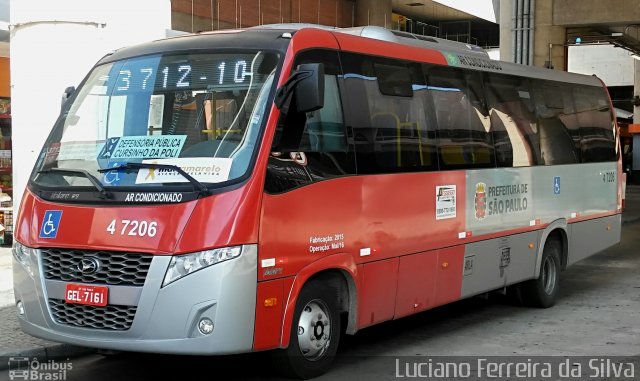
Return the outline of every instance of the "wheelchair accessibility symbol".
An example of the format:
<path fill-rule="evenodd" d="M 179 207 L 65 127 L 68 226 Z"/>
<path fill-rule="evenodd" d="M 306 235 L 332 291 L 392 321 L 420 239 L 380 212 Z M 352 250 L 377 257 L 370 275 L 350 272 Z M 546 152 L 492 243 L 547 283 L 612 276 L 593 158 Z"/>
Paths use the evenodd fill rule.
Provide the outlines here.
<path fill-rule="evenodd" d="M 61 210 L 47 210 L 45 213 L 42 224 L 39 236 L 41 238 L 46 238 L 50 239 L 52 238 L 56 238 L 58 231 L 61 218 L 62 212 Z"/>
<path fill-rule="evenodd" d="M 102 181 L 106 185 L 115 186 L 119 185 L 122 179 L 120 171 L 116 170 L 111 170 L 106 172 L 105 171 Z M 109 163 L 109 167 L 112 168 L 118 167 L 125 164 L 125 162 L 112 162 L 114 163 Z"/>

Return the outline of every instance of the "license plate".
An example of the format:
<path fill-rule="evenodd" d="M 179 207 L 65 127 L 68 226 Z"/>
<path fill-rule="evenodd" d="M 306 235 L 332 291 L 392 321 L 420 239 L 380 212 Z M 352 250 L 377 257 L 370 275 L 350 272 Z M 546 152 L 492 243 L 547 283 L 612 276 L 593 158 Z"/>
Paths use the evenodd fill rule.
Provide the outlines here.
<path fill-rule="evenodd" d="M 107 306 L 108 287 L 104 286 L 97 286 L 78 284 L 66 284 L 65 291 L 65 302 L 73 304 L 78 304 L 96 306 Z"/>

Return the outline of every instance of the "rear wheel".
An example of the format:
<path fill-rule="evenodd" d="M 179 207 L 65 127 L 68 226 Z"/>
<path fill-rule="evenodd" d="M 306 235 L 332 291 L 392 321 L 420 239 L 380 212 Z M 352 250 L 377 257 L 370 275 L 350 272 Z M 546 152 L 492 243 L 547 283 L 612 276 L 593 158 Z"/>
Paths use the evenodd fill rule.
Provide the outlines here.
<path fill-rule="evenodd" d="M 298 298 L 294 314 L 294 318 L 290 335 L 290 343 L 287 349 L 278 350 L 274 352 L 274 359 L 282 373 L 287 376 L 304 379 L 316 377 L 326 372 L 329 368 L 335 356 L 340 336 L 340 318 L 336 304 L 337 297 L 334 290 L 321 282 L 311 282 L 303 288 Z"/>
<path fill-rule="evenodd" d="M 520 288 L 522 298 L 524 303 L 531 306 L 543 308 L 554 306 L 559 289 L 559 281 L 561 265 L 560 258 L 562 247 L 560 242 L 556 239 L 547 241 L 543 250 L 540 274 L 538 278 L 523 283 Z"/>

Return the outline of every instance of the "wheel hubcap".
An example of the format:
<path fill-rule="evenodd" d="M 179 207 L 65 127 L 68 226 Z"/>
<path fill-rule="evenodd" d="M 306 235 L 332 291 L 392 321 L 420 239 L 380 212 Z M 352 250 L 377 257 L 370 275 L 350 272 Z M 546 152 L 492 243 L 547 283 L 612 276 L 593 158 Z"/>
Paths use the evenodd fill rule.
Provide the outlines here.
<path fill-rule="evenodd" d="M 542 278 L 542 283 L 544 290 L 547 295 L 551 295 L 555 287 L 556 279 L 556 264 L 554 260 L 549 256 L 547 256 L 543 265 Z"/>
<path fill-rule="evenodd" d="M 298 345 L 303 356 L 307 359 L 313 361 L 317 360 L 323 356 L 328 348 L 330 343 L 331 325 L 329 310 L 326 304 L 320 300 L 313 300 L 305 305 L 298 321 Z"/>

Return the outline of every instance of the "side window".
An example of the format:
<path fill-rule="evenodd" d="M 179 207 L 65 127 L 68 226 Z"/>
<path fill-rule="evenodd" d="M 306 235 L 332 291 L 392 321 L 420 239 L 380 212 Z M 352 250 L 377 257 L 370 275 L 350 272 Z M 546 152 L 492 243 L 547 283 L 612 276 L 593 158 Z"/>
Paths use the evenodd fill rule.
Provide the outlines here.
<path fill-rule="evenodd" d="M 579 122 L 575 113 L 574 104 L 571 98 L 571 92 L 570 88 L 557 82 L 549 81 L 533 80 L 533 87 L 539 131 L 540 148 L 542 159 L 542 164 L 550 165 L 580 163 L 580 144 Z"/>
<path fill-rule="evenodd" d="M 342 53 L 341 57 L 344 73 L 342 86 L 345 102 L 345 117 L 347 125 L 351 127 L 350 141 L 355 147 L 359 174 L 389 173 L 434 170 L 438 168 L 432 122 L 428 121 L 425 111 L 425 106 L 428 96 L 420 65 L 408 62 L 348 53 Z"/>
<path fill-rule="evenodd" d="M 495 158 L 493 141 L 490 131 L 491 126 L 489 117 L 486 112 L 480 73 L 465 73 L 461 70 L 444 67 L 428 67 L 427 72 L 428 88 L 432 98 L 437 121 L 438 148 L 440 164 L 440 169 L 490 168 L 495 166 Z"/>
<path fill-rule="evenodd" d="M 581 139 L 581 146 L 582 162 L 591 162 L 616 161 L 616 150 L 614 128 L 609 101 L 602 87 L 582 86 L 573 88 L 576 117 L 578 122 Z"/>
<path fill-rule="evenodd" d="M 326 50 L 310 50 L 300 53 L 296 58 L 294 67 L 307 63 L 324 63 L 325 75 L 324 79 L 325 91 L 323 108 L 308 113 L 295 113 L 295 107 L 290 107 L 287 113 L 281 113 L 267 168 L 267 176 L 265 186 L 266 191 L 273 193 L 282 192 L 317 181 L 348 175 L 355 174 L 355 155 L 353 145 L 349 143 L 343 116 L 341 97 L 338 84 L 341 73 L 338 52 Z"/>
<path fill-rule="evenodd" d="M 497 74 L 488 74 L 485 83 L 489 113 L 491 122 L 491 131 L 495 146 L 497 167 L 514 167 L 533 166 L 541 163 L 540 152 L 540 147 L 533 99 L 527 79 Z"/>

